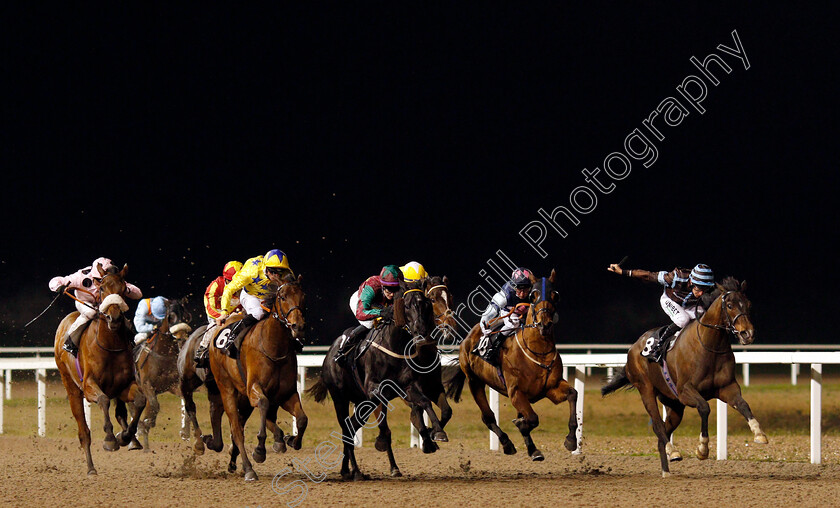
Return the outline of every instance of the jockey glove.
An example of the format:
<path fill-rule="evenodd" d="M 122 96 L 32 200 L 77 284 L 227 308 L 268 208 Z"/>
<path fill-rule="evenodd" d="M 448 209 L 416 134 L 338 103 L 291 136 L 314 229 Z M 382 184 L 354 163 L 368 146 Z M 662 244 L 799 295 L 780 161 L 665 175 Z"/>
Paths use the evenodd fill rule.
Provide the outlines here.
<path fill-rule="evenodd" d="M 394 311 L 392 306 L 389 306 L 382 308 L 380 312 L 380 316 L 384 319 L 393 319 Z"/>

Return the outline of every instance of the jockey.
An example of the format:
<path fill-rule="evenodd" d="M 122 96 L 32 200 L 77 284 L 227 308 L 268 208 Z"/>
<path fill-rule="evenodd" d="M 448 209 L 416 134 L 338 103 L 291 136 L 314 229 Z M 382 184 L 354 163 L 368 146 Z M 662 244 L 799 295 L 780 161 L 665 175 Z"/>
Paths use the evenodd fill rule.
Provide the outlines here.
<path fill-rule="evenodd" d="M 669 325 L 647 339 L 641 354 L 651 362 L 659 362 L 662 357 L 662 347 L 673 334 L 684 327 L 692 320 L 700 317 L 705 311 L 701 297 L 713 289 L 715 283 L 712 269 L 708 265 L 698 264 L 691 271 L 678 267 L 671 271 L 650 272 L 643 270 L 624 270 L 616 264 L 611 264 L 607 269 L 617 274 L 652 282 L 657 282 L 666 288 L 660 298 L 660 304 L 662 308 L 672 321 Z"/>
<path fill-rule="evenodd" d="M 423 265 L 415 261 L 412 261 L 403 266 L 399 267 L 404 281 L 408 283 L 421 282 L 427 278 L 427 273 Z"/>
<path fill-rule="evenodd" d="M 99 298 L 99 285 L 109 268 L 114 267 L 112 262 L 109 258 L 99 257 L 90 266 L 83 268 L 72 274 L 64 277 L 58 276 L 51 279 L 49 283 L 50 290 L 56 292 L 72 289 L 77 290 L 73 293 L 76 299 L 75 306 L 79 315 L 69 328 L 62 348 L 76 357 L 78 350 L 79 341 L 85 325 L 98 314 L 97 302 Z M 142 299 L 142 291 L 132 284 L 126 282 L 126 291 L 123 296 L 134 299 Z"/>
<path fill-rule="evenodd" d="M 215 321 L 221 314 L 221 301 L 225 288 L 242 268 L 242 263 L 237 261 L 230 261 L 223 267 L 223 274 L 212 281 L 205 291 L 204 298 L 204 303 L 209 325 L 198 346 L 195 352 L 194 357 L 197 367 L 209 367 L 205 354 L 209 347 L 210 333 L 211 329 L 215 326 Z M 239 293 L 235 293 L 231 298 L 231 305 L 235 309 L 239 308 Z"/>
<path fill-rule="evenodd" d="M 365 332 L 373 328 L 378 319 L 393 319 L 393 305 L 394 298 L 400 287 L 401 275 L 399 268 L 395 265 L 385 265 L 378 276 L 368 277 L 353 294 L 350 299 L 350 309 L 360 324 L 347 335 L 342 335 L 342 341 L 334 357 L 334 362 L 343 363 L 346 355 L 360 339 Z"/>
<path fill-rule="evenodd" d="M 280 249 L 272 249 L 263 256 L 258 256 L 247 260 L 239 271 L 225 287 L 221 299 L 221 308 L 219 317 L 215 321 L 217 326 L 221 327 L 236 306 L 234 298 L 235 294 L 241 290 L 240 297 L 240 303 L 246 314 L 243 318 L 234 325 L 231 331 L 232 339 L 225 344 L 223 350 L 230 358 L 237 358 L 244 332 L 268 314 L 262 305 L 271 306 L 275 297 L 278 286 L 286 275 L 293 274 L 287 257 Z M 302 344 L 298 339 L 295 345 L 296 352 L 302 350 Z"/>
<path fill-rule="evenodd" d="M 162 321 L 166 316 L 168 303 L 167 299 L 161 296 L 144 299 L 140 301 L 137 307 L 133 321 L 136 333 L 134 340 L 135 344 L 139 344 L 147 339 L 150 333 L 157 329 Z"/>
<path fill-rule="evenodd" d="M 488 362 L 493 362 L 500 347 L 504 340 L 522 326 L 521 317 L 527 313 L 530 293 L 533 285 L 533 273 L 527 268 L 521 267 L 514 270 L 509 281 L 494 295 L 481 317 L 479 325 L 482 332 L 482 336 L 477 345 L 471 352 L 480 356 Z"/>

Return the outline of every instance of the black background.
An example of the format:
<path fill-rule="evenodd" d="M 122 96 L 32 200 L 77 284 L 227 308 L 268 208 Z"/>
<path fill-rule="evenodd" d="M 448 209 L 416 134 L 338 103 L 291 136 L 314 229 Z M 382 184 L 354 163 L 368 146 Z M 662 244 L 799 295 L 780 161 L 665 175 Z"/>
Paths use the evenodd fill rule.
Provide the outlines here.
<path fill-rule="evenodd" d="M 498 250 L 542 275 L 556 267 L 562 299 L 559 342 L 629 342 L 645 329 L 667 321 L 658 304 L 660 288 L 608 274 L 607 265 L 629 255 L 626 267 L 658 270 L 707 262 L 717 273 L 748 280 L 759 343 L 838 343 L 831 329 L 837 279 L 834 261 L 836 166 L 836 14 L 821 4 L 635 4 L 551 3 L 464 4 L 368 3 L 348 7 L 323 4 L 285 7 L 109 6 L 84 11 L 33 7 L 4 13 L 2 187 L 3 244 L 0 253 L 0 344 L 51 345 L 55 327 L 73 303 L 64 297 L 25 331 L 22 326 L 50 303 L 49 278 L 74 272 L 101 255 L 129 265 L 129 279 L 150 296 L 192 296 L 198 324 L 201 294 L 229 259 L 243 260 L 281 247 L 306 284 L 310 343 L 325 343 L 354 321 L 345 302 L 358 284 L 385 264 L 421 261 L 432 274 L 447 274 L 459 303 L 483 282 L 479 274 Z M 639 164 L 563 239 L 551 231 L 543 260 L 518 234 L 543 209 L 568 204 L 569 193 L 583 182 L 582 168 L 597 168 L 651 112 L 688 74 L 698 74 L 688 58 L 720 54 L 734 70 L 708 91 L 703 116 L 692 109 L 680 126 L 664 129 L 657 162 L 648 169 Z M 731 31 L 737 30 L 751 67 L 717 50 L 718 43 L 734 47 Z M 478 319 L 468 311 L 462 314 L 471 325 Z"/>

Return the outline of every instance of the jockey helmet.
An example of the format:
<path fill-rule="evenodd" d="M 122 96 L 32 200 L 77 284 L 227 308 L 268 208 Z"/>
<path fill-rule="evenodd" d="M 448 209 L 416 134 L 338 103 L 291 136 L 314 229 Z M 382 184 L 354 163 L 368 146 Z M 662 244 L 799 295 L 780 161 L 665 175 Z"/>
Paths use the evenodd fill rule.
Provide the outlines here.
<path fill-rule="evenodd" d="M 230 261 L 225 264 L 223 271 L 223 276 L 226 281 L 231 281 L 234 275 L 242 268 L 243 264 L 237 261 Z"/>
<path fill-rule="evenodd" d="M 167 301 L 163 296 L 159 296 L 152 299 L 150 303 L 150 314 L 155 318 L 159 320 L 164 318 L 166 315 L 166 307 Z"/>
<path fill-rule="evenodd" d="M 714 285 L 714 275 L 712 270 L 708 265 L 702 264 L 697 264 L 692 270 L 690 274 L 690 283 L 701 286 L 708 286 L 710 287 Z"/>
<path fill-rule="evenodd" d="M 512 273 L 510 282 L 513 287 L 519 289 L 529 289 L 532 285 L 531 276 L 532 278 L 532 273 L 529 269 L 522 267 L 515 269 Z"/>
<path fill-rule="evenodd" d="M 391 288 L 400 286 L 400 271 L 396 265 L 387 265 L 382 268 L 379 277 L 379 279 L 382 286 Z"/>
<path fill-rule="evenodd" d="M 412 261 L 403 266 L 399 267 L 402 273 L 405 281 L 410 282 L 416 282 L 424 279 L 428 276 L 423 266 L 419 262 Z"/>
<path fill-rule="evenodd" d="M 282 268 L 287 270 L 291 270 L 287 256 L 279 249 L 273 249 L 268 251 L 264 257 L 264 266 L 267 268 Z"/>
<path fill-rule="evenodd" d="M 97 278 L 101 278 L 105 276 L 105 272 L 100 273 L 98 269 L 98 265 L 101 264 L 103 270 L 107 271 L 113 265 L 112 261 L 108 258 L 100 257 L 95 259 L 92 265 L 91 276 Z"/>

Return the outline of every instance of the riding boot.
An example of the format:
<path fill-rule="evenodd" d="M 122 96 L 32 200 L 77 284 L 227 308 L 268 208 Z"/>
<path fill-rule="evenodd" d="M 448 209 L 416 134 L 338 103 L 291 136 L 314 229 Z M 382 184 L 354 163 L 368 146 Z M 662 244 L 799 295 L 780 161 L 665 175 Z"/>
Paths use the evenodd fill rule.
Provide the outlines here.
<path fill-rule="evenodd" d="M 353 329 L 341 344 L 334 356 L 334 361 L 340 365 L 346 365 L 346 355 L 352 350 L 355 345 L 363 335 L 364 332 L 368 330 L 366 326 L 360 325 Z"/>
<path fill-rule="evenodd" d="M 209 367 L 209 358 L 207 354 L 209 348 L 205 346 L 199 345 L 196 349 L 194 356 L 195 368 L 205 368 Z"/>
<path fill-rule="evenodd" d="M 84 326 L 78 326 L 75 330 L 70 331 L 66 334 L 64 343 L 62 347 L 63 349 L 75 357 L 77 357 L 79 348 L 79 344 L 82 333 L 84 329 Z"/>
<path fill-rule="evenodd" d="M 500 332 L 496 332 L 490 336 L 487 348 L 483 355 L 479 355 L 489 363 L 496 366 L 498 359 L 498 355 L 501 344 L 504 342 L 504 338 Z"/>
<path fill-rule="evenodd" d="M 257 323 L 260 320 L 248 314 L 235 324 L 231 330 L 231 334 L 233 338 L 228 340 L 223 352 L 229 357 L 234 359 L 238 358 L 241 345 L 243 339 L 246 331 L 253 325 Z"/>
<path fill-rule="evenodd" d="M 657 363 L 662 359 L 663 353 L 663 347 L 674 333 L 681 329 L 677 324 L 671 323 L 667 326 L 660 330 L 660 332 L 648 338 L 641 354 L 648 359 L 648 362 Z"/>

